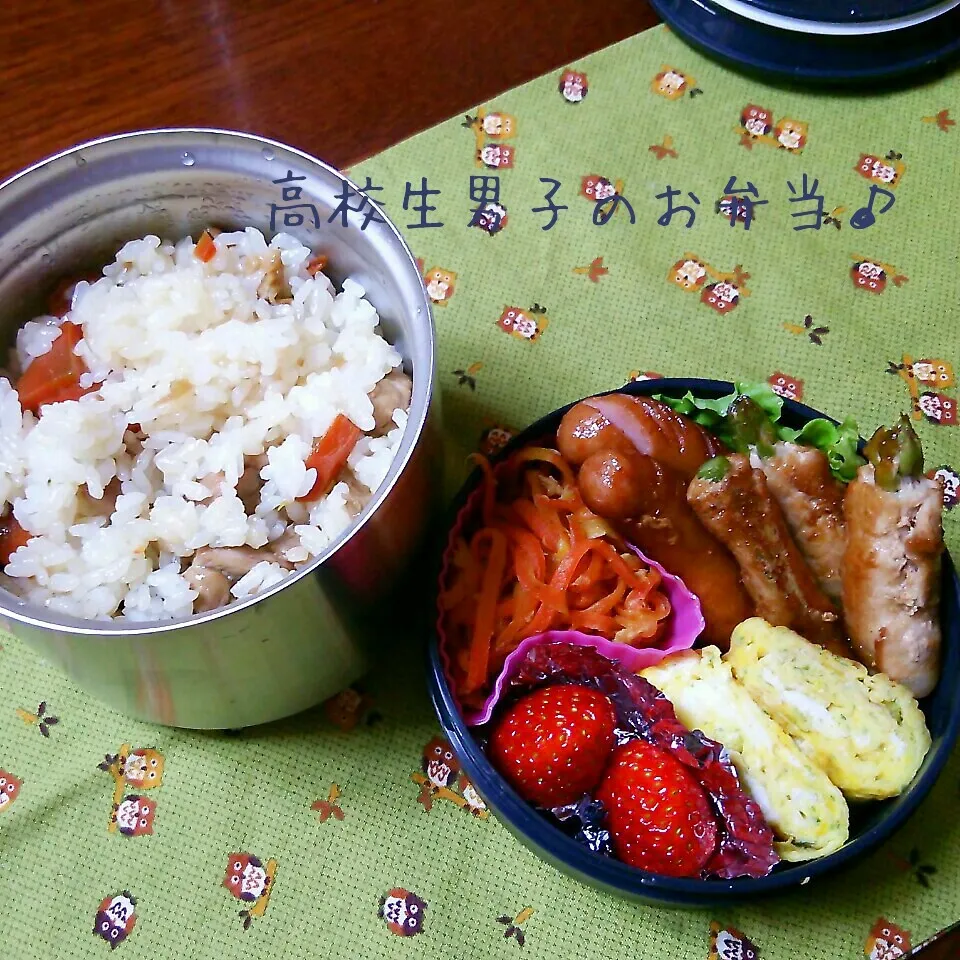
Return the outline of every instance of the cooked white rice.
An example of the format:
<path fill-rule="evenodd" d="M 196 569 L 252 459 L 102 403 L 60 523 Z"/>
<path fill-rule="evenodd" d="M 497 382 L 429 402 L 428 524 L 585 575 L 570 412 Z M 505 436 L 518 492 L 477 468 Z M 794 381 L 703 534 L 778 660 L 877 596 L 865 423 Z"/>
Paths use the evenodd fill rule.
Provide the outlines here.
<path fill-rule="evenodd" d="M 378 315 L 360 285 L 347 279 L 340 294 L 323 274 L 308 275 L 311 251 L 290 235 L 278 234 L 269 245 L 258 230 L 219 234 L 214 259 L 201 263 L 190 238 L 169 246 L 152 235 L 126 244 L 96 282 L 77 284 L 67 318 L 82 327 L 84 335 L 76 351 L 90 369 L 81 385 L 103 384 L 80 400 L 44 405 L 40 418 L 21 410 L 16 390 L 0 375 L 0 514 L 11 504 L 15 519 L 34 538 L 14 553 L 4 571 L 7 585 L 26 599 L 61 613 L 92 619 L 120 616 L 139 621 L 190 616 L 198 593 L 182 574 L 196 551 L 204 547 L 268 547 L 284 537 L 281 545 L 231 585 L 234 599 L 256 594 L 291 573 L 276 560 L 298 565 L 317 555 L 342 533 L 383 480 L 400 443 L 408 415 L 402 405 L 392 411 L 392 427 L 382 436 L 362 436 L 335 488 L 316 502 L 298 502 L 313 486 L 317 473 L 304 465 L 315 439 L 323 435 L 340 412 L 366 433 L 374 432 L 374 407 L 368 394 L 402 359 L 378 331 Z M 41 316 L 20 329 L 11 366 L 21 369 L 51 348 L 62 320 Z M 266 454 L 256 508 L 248 514 L 236 488 L 247 458 Z M 293 302 L 272 302 L 257 292 L 278 277 L 278 255 Z M 115 509 L 104 516 L 104 489 L 116 476 L 121 486 Z M 144 441 L 127 431 L 139 423 Z"/>

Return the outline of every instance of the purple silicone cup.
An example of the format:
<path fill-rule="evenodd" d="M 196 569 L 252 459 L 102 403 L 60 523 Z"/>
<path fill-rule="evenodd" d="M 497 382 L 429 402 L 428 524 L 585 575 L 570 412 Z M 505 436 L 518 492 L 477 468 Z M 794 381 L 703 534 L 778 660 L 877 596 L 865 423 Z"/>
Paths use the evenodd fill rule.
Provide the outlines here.
<path fill-rule="evenodd" d="M 538 643 L 560 641 L 593 648 L 602 655 L 617 662 L 626 670 L 636 672 L 658 663 L 670 654 L 691 648 L 705 625 L 699 601 L 680 579 L 646 556 L 636 546 L 630 547 L 644 563 L 658 572 L 671 607 L 666 631 L 655 646 L 638 648 L 577 631 L 550 631 L 527 638 L 507 657 L 490 694 L 479 710 L 465 710 L 458 700 L 458 706 L 468 726 L 479 726 L 489 721 L 503 691 L 505 683 L 515 665 L 523 658 L 529 648 Z M 451 528 L 444 553 L 440 579 L 440 593 L 445 589 L 452 569 L 455 546 L 463 531 L 479 510 L 484 488 L 479 487 L 472 491 Z M 455 693 L 444 625 L 444 612 L 438 599 L 436 627 L 439 641 L 438 650 L 451 691 Z M 502 461 L 494 469 L 495 475 L 500 472 Z"/>

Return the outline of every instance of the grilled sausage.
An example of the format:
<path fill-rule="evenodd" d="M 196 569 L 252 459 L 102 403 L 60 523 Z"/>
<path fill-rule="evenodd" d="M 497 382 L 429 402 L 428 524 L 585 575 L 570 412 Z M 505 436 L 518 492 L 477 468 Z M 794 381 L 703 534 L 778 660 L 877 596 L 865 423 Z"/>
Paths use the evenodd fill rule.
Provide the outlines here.
<path fill-rule="evenodd" d="M 558 430 L 557 441 L 562 455 L 574 465 L 582 464 L 593 453 L 612 450 L 624 451 L 632 449 L 652 457 L 690 479 L 707 459 L 722 453 L 725 449 L 719 441 L 693 421 L 660 402 L 648 397 L 635 397 L 623 393 L 590 398 L 576 405 L 565 415 Z"/>
<path fill-rule="evenodd" d="M 614 450 L 625 451 L 636 449 L 623 433 L 618 429 L 598 410 L 586 401 L 582 401 L 571 408 L 562 418 L 557 434 L 557 446 L 566 460 L 575 466 L 582 464 L 593 454 Z"/>
<path fill-rule="evenodd" d="M 680 473 L 633 449 L 625 451 L 599 451 L 586 459 L 579 470 L 578 483 L 584 501 L 595 513 L 612 521 L 623 537 L 684 581 L 687 587 L 698 597 L 705 622 L 704 641 L 726 650 L 733 627 L 753 615 L 753 606 L 741 583 L 737 565 L 726 549 L 710 535 L 694 514 L 686 500 L 687 481 Z"/>

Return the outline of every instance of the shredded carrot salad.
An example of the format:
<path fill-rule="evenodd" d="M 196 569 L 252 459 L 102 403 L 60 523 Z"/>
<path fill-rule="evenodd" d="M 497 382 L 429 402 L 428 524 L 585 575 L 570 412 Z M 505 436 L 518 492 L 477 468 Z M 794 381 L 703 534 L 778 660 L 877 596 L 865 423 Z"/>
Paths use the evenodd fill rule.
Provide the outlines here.
<path fill-rule="evenodd" d="M 484 472 L 480 516 L 455 543 L 440 599 L 447 650 L 458 694 L 469 705 L 478 702 L 507 657 L 527 637 L 550 630 L 572 629 L 635 646 L 653 645 L 671 608 L 656 570 L 647 568 L 606 522 L 585 507 L 572 470 L 556 449 L 529 447 L 518 451 L 496 475 L 485 457 L 476 458 Z"/>

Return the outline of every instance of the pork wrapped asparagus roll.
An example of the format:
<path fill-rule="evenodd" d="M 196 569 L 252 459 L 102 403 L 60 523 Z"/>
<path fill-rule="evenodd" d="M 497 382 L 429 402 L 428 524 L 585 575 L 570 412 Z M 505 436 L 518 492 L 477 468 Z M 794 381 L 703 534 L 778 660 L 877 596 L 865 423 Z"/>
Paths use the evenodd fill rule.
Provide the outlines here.
<path fill-rule="evenodd" d="M 823 592 L 834 602 L 839 602 L 842 594 L 841 568 L 846 544 L 846 532 L 843 511 L 844 487 L 833 475 L 827 455 L 818 448 L 779 439 L 769 416 L 749 397 L 743 396 L 734 401 L 727 415 L 732 427 L 737 450 L 751 453 L 751 464 L 763 471 L 771 494 L 781 509 L 788 528 Z"/>
<path fill-rule="evenodd" d="M 821 450 L 781 441 L 774 445 L 772 456 L 759 459 L 771 493 L 780 506 L 790 532 L 824 593 L 834 601 L 839 603 L 842 593 L 841 571 L 846 544 L 846 528 L 843 511 L 844 487 L 832 476 L 827 457 Z"/>
<path fill-rule="evenodd" d="M 879 428 L 864 450 L 868 460 L 846 490 L 844 509 L 848 538 L 843 567 L 843 600 L 847 626 L 854 645 L 864 662 L 908 687 L 917 699 L 928 695 L 936 685 L 939 673 L 941 635 L 939 619 L 940 566 L 943 547 L 942 515 L 943 503 L 940 481 L 924 477 L 922 447 L 909 421 L 904 415 L 894 428 Z"/>
<path fill-rule="evenodd" d="M 688 487 L 687 499 L 704 526 L 731 552 L 739 565 L 744 586 L 755 603 L 757 615 L 775 625 L 791 627 L 807 638 L 841 655 L 849 654 L 837 608 L 819 587 L 791 535 L 781 510 L 771 495 L 763 472 L 752 467 L 746 454 L 735 454 L 727 458 L 716 458 L 706 463 Z"/>

